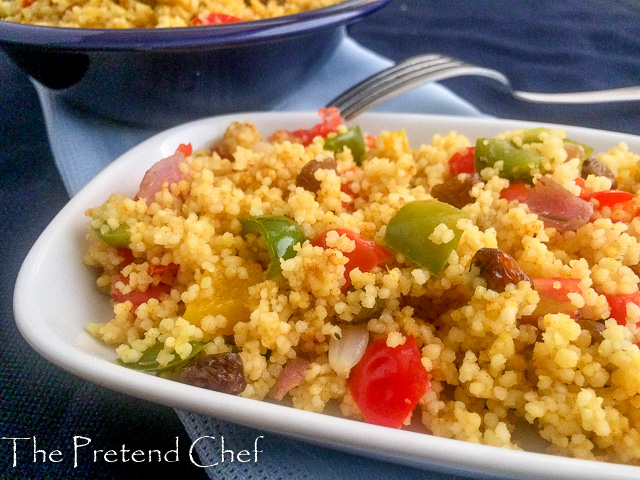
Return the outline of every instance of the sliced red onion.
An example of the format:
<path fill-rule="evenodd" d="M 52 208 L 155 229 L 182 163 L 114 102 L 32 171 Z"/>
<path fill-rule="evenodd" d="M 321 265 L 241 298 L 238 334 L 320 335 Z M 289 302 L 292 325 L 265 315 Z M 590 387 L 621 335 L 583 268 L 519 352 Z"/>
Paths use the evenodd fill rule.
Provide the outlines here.
<path fill-rule="evenodd" d="M 552 179 L 548 177 L 542 177 L 536 183 L 527 199 L 525 201 L 531 211 L 537 214 L 544 223 L 546 227 L 551 227 L 560 232 L 570 231 L 575 230 L 588 222 L 593 212 L 593 205 L 589 202 L 573 194 L 565 189 Z"/>
<path fill-rule="evenodd" d="M 163 183 L 166 182 L 170 185 L 174 183 L 178 183 L 188 176 L 180 168 L 180 164 L 186 161 L 184 154 L 177 150 L 176 153 L 157 162 L 146 172 L 142 180 L 138 194 L 135 199 L 144 198 L 149 205 L 154 201 L 156 193 L 161 190 Z"/>
<path fill-rule="evenodd" d="M 286 394 L 293 388 L 303 384 L 305 379 L 307 370 L 309 365 L 308 361 L 300 358 L 296 358 L 288 361 L 285 365 L 272 390 L 272 394 L 275 399 L 279 401 L 283 399 Z"/>

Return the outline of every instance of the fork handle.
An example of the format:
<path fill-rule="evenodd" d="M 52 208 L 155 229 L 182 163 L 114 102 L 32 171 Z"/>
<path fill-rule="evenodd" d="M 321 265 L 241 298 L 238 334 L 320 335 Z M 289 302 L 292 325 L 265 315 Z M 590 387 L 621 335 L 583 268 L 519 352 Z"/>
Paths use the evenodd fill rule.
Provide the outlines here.
<path fill-rule="evenodd" d="M 557 104 L 585 104 L 606 103 L 628 101 L 640 101 L 640 87 L 625 87 L 616 89 L 581 92 L 559 93 L 541 93 L 517 91 L 512 92 L 513 96 L 521 100 L 534 103 Z"/>

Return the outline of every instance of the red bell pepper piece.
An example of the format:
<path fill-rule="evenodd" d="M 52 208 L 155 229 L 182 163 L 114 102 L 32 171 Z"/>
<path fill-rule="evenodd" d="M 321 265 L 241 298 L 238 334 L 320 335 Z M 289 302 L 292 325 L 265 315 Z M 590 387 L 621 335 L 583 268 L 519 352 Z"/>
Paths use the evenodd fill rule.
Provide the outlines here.
<path fill-rule="evenodd" d="M 571 293 L 580 293 L 579 284 L 581 279 L 567 278 L 531 278 L 535 289 L 541 297 L 535 312 L 538 315 L 543 315 L 547 313 L 574 313 L 577 309 L 572 303 L 568 295 Z"/>
<path fill-rule="evenodd" d="M 121 303 L 129 300 L 133 305 L 134 310 L 140 305 L 147 302 L 152 298 L 159 299 L 171 291 L 171 286 L 164 283 L 160 283 L 156 285 L 149 285 L 145 291 L 135 290 L 135 289 L 128 293 L 123 293 L 114 286 L 118 281 L 128 285 L 129 281 L 128 278 L 118 274 L 112 278 L 112 283 L 111 296 L 115 303 Z"/>
<path fill-rule="evenodd" d="M 150 275 L 154 275 L 161 276 L 167 274 L 176 275 L 179 269 L 179 265 L 174 263 L 170 263 L 167 265 L 149 265 L 148 272 Z"/>
<path fill-rule="evenodd" d="M 610 317 L 616 320 L 619 325 L 626 325 L 627 311 L 627 304 L 630 303 L 640 306 L 640 292 L 636 292 L 631 294 L 617 294 L 605 295 L 609 304 L 611 310 Z"/>
<path fill-rule="evenodd" d="M 345 293 L 351 284 L 349 273 L 354 269 L 358 268 L 363 272 L 367 272 L 392 257 L 392 253 L 383 246 L 352 231 L 345 229 L 333 229 L 322 233 L 315 238 L 312 242 L 314 246 L 320 246 L 327 249 L 326 237 L 329 232 L 334 230 L 340 235 L 344 235 L 355 242 L 355 250 L 343 253 L 349 260 L 345 265 L 345 284 L 342 289 Z"/>
<path fill-rule="evenodd" d="M 516 200 L 519 202 L 524 202 L 528 197 L 530 193 L 530 186 L 524 182 L 514 180 L 510 182 L 509 186 L 501 190 L 500 194 L 500 198 L 506 199 L 508 201 Z"/>
<path fill-rule="evenodd" d="M 193 18 L 192 22 L 192 26 L 198 26 L 217 25 L 241 22 L 242 20 L 237 17 L 225 14 L 219 13 L 202 13 Z"/>
<path fill-rule="evenodd" d="M 342 121 L 339 109 L 332 107 L 319 109 L 318 113 L 322 119 L 320 123 L 309 129 L 300 129 L 296 131 L 292 131 L 280 130 L 274 133 L 273 137 L 278 138 L 283 138 L 298 142 L 306 146 L 310 144 L 316 136 L 320 136 L 326 138 L 329 133 L 337 132 L 338 127 L 342 124 Z"/>
<path fill-rule="evenodd" d="M 475 146 L 467 147 L 465 151 L 456 153 L 450 157 L 448 162 L 449 166 L 449 171 L 451 176 L 456 176 L 461 173 L 466 173 L 471 174 L 475 173 L 474 159 L 475 151 Z"/>
<path fill-rule="evenodd" d="M 186 157 L 188 157 L 192 155 L 193 151 L 192 145 L 193 144 L 190 143 L 186 144 L 181 144 L 177 147 L 176 152 L 181 152 Z"/>

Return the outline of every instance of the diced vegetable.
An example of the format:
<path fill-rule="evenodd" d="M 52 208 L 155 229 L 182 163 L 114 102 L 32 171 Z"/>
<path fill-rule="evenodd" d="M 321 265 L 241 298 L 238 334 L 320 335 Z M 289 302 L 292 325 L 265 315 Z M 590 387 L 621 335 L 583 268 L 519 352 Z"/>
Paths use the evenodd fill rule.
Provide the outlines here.
<path fill-rule="evenodd" d="M 131 363 L 126 363 L 119 359 L 115 360 L 117 364 L 134 370 L 151 373 L 152 372 L 157 373 L 182 367 L 188 363 L 195 356 L 204 349 L 206 343 L 198 342 L 188 342 L 193 346 L 190 354 L 187 358 L 183 359 L 175 353 L 175 359 L 170 362 L 165 366 L 161 366 L 156 359 L 158 354 L 164 348 L 164 344 L 159 341 L 144 351 L 139 361 Z"/>
<path fill-rule="evenodd" d="M 590 157 L 594 150 L 591 146 L 578 142 L 568 139 L 564 139 L 564 145 L 565 149 L 568 155 L 568 159 L 577 157 L 584 161 Z"/>
<path fill-rule="evenodd" d="M 582 198 L 589 201 L 593 206 L 595 210 L 592 220 L 596 218 L 603 217 L 609 218 L 615 222 L 625 222 L 627 223 L 640 214 L 640 197 L 625 191 L 615 190 L 604 190 L 606 191 L 590 192 L 583 191 Z"/>
<path fill-rule="evenodd" d="M 578 309 L 572 303 L 568 295 L 573 293 L 580 294 L 579 284 L 581 279 L 565 278 L 532 278 L 534 289 L 539 293 L 540 300 L 534 313 L 537 315 L 544 315 L 548 313 L 565 313 L 569 314 L 573 313 Z"/>
<path fill-rule="evenodd" d="M 346 146 L 351 152 L 356 165 L 360 166 L 362 158 L 366 151 L 364 137 L 359 126 L 352 126 L 343 134 L 330 137 L 325 140 L 324 149 L 338 153 L 342 152 Z"/>
<path fill-rule="evenodd" d="M 188 157 L 192 155 L 193 151 L 192 145 L 193 144 L 190 143 L 186 144 L 181 144 L 177 147 L 176 151 L 178 152 L 178 151 L 182 153 L 185 157 Z"/>
<path fill-rule="evenodd" d="M 472 174 L 475 173 L 474 161 L 475 151 L 475 147 L 471 146 L 466 148 L 463 152 L 458 152 L 452 155 L 448 161 L 450 176 L 456 176 L 462 173 Z"/>
<path fill-rule="evenodd" d="M 109 229 L 104 232 L 102 227 L 93 229 L 97 236 L 108 245 L 115 247 L 128 247 L 130 242 L 130 234 L 128 225 L 124 223 L 119 225 L 116 229 Z"/>
<path fill-rule="evenodd" d="M 616 320 L 619 325 L 626 325 L 627 315 L 627 305 L 630 303 L 640 307 L 640 292 L 636 292 L 631 294 L 615 294 L 605 295 L 609 304 L 611 310 L 610 317 Z"/>
<path fill-rule="evenodd" d="M 329 248 L 327 244 L 327 234 L 332 231 L 336 231 L 340 235 L 344 235 L 355 242 L 355 249 L 350 252 L 343 252 L 343 255 L 349 259 L 345 266 L 345 284 L 342 289 L 344 293 L 351 284 L 350 273 L 353 269 L 358 268 L 363 272 L 368 272 L 376 266 L 391 258 L 392 254 L 383 246 L 348 229 L 334 229 L 323 232 L 313 240 L 313 246 L 320 246 L 325 249 Z"/>
<path fill-rule="evenodd" d="M 522 181 L 517 181 L 513 180 L 515 181 L 510 181 L 509 186 L 501 190 L 500 197 L 508 201 L 513 201 L 524 202 L 530 194 L 530 186 L 526 183 Z"/>
<path fill-rule="evenodd" d="M 362 358 L 369 342 L 369 334 L 366 325 L 362 325 L 343 327 L 340 338 L 331 338 L 329 345 L 328 356 L 329 364 L 334 371 L 340 375 L 347 377 L 352 369 Z"/>
<path fill-rule="evenodd" d="M 196 26 L 217 25 L 233 23 L 239 22 L 243 21 L 240 18 L 230 15 L 219 13 L 211 13 L 203 12 L 193 18 L 192 22 L 192 26 Z"/>
<path fill-rule="evenodd" d="M 598 208 L 608 207 L 611 208 L 618 204 L 625 203 L 637 198 L 636 195 L 624 191 L 616 190 L 606 190 L 592 193 L 589 197 L 590 199 L 595 200 L 594 205 Z"/>
<path fill-rule="evenodd" d="M 389 248 L 403 255 L 409 260 L 419 266 L 427 268 L 432 274 L 437 275 L 442 271 L 450 254 L 458 244 L 463 231 L 457 227 L 457 221 L 468 216 L 457 208 L 437 200 L 428 199 L 410 202 L 400 208 L 396 214 L 390 220 L 385 233 L 384 242 Z"/>
<path fill-rule="evenodd" d="M 393 348 L 387 346 L 385 337 L 373 342 L 366 350 L 363 357 L 353 369 L 348 382 L 349 389 L 354 400 L 368 423 L 396 428 L 400 428 L 430 386 L 429 376 L 421 362 L 421 355 L 416 345 L 415 339 L 409 335 L 403 344 Z"/>
<path fill-rule="evenodd" d="M 535 152 L 518 148 L 508 140 L 485 138 L 478 138 L 476 142 L 474 161 L 475 169 L 479 174 L 483 168 L 492 167 L 498 162 L 502 162 L 502 167 L 498 176 L 511 180 L 531 181 L 532 177 L 532 170 L 537 169 L 539 170 L 546 158 Z"/>
<path fill-rule="evenodd" d="M 113 277 L 112 280 L 111 297 L 115 303 L 122 303 L 126 301 L 130 301 L 135 309 L 140 305 L 147 302 L 153 298 L 160 299 L 171 291 L 171 286 L 165 283 L 151 284 L 143 291 L 135 289 L 127 293 L 122 292 L 115 286 L 119 281 L 128 286 L 129 282 L 129 278 L 119 274 Z"/>
<path fill-rule="evenodd" d="M 327 236 L 329 232 L 334 231 L 340 235 L 344 235 L 355 242 L 355 249 L 350 252 L 343 252 L 343 255 L 348 258 L 345 268 L 345 284 L 343 287 L 343 291 L 347 290 L 351 283 L 349 274 L 353 269 L 358 268 L 362 271 L 366 272 L 390 257 L 390 253 L 381 245 L 354 232 L 346 229 L 332 229 L 319 234 L 312 242 L 314 246 L 319 246 L 325 249 L 330 248 L 327 244 Z"/>
<path fill-rule="evenodd" d="M 284 260 L 295 257 L 296 253 L 293 247 L 304 242 L 306 238 L 302 229 L 294 220 L 284 216 L 260 216 L 247 218 L 241 221 L 244 234 L 252 233 L 262 236 L 267 245 L 271 262 L 267 275 L 270 279 L 280 277 L 282 274 L 280 263 L 281 258 Z"/>
<path fill-rule="evenodd" d="M 287 393 L 292 389 L 304 383 L 309 363 L 307 360 L 298 357 L 288 361 L 285 365 L 272 390 L 272 396 L 278 401 L 282 400 Z"/>
<path fill-rule="evenodd" d="M 149 265 L 148 271 L 150 275 L 154 275 L 161 276 L 167 274 L 176 275 L 179 269 L 179 264 L 171 263 L 166 265 Z"/>
<path fill-rule="evenodd" d="M 329 133 L 337 132 L 337 128 L 343 123 L 338 108 L 324 108 L 317 111 L 322 119 L 322 122 L 309 129 L 301 129 L 294 131 L 279 130 L 273 134 L 272 139 L 279 140 L 291 140 L 302 144 L 306 146 L 310 144 L 316 136 L 320 136 L 326 138 Z"/>
<path fill-rule="evenodd" d="M 531 211 L 536 213 L 548 228 L 555 228 L 558 232 L 573 231 L 589 222 L 593 211 L 593 204 L 569 192 L 549 177 L 540 177 L 525 201 Z"/>
<path fill-rule="evenodd" d="M 248 278 L 233 277 L 229 279 L 220 269 L 210 274 L 213 293 L 208 297 L 199 297 L 187 304 L 183 315 L 184 319 L 196 326 L 200 326 L 203 318 L 208 315 L 216 316 L 223 315 L 227 320 L 226 326 L 215 333 L 222 335 L 232 335 L 235 324 L 241 321 L 248 321 L 251 313 L 249 306 L 250 297 L 248 291 L 249 287 L 259 282 L 262 276 L 261 270 L 258 265 L 248 265 Z"/>
<path fill-rule="evenodd" d="M 572 158 L 579 156 L 580 160 L 585 160 L 590 157 L 593 152 L 593 148 L 585 144 L 568 139 L 564 139 L 565 148 L 568 154 L 568 158 Z M 550 133 L 550 129 L 541 126 L 540 128 L 528 129 L 523 132 L 522 140 L 524 144 L 534 143 L 543 141 L 539 138 L 540 134 L 545 132 Z"/>
<path fill-rule="evenodd" d="M 185 151 L 189 152 L 189 146 L 180 145 L 174 154 L 157 162 L 150 168 L 146 172 L 141 182 L 139 190 L 135 198 L 136 200 L 144 198 L 149 205 L 154 201 L 156 193 L 161 190 L 165 183 L 169 185 L 177 183 L 187 178 L 188 174 L 181 169 L 180 165 L 186 162 Z"/>

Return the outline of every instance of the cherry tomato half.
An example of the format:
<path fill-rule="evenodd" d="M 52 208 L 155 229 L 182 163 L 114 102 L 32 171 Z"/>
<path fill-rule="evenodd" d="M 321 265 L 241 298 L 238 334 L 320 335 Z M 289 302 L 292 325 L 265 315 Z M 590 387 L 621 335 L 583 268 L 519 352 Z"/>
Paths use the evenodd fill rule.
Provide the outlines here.
<path fill-rule="evenodd" d="M 342 254 L 349 259 L 345 266 L 345 284 L 342 289 L 344 293 L 351 284 L 349 273 L 354 269 L 358 268 L 363 272 L 367 272 L 392 257 L 391 252 L 381 245 L 350 230 L 344 229 L 333 229 L 322 233 L 315 238 L 312 242 L 314 246 L 320 246 L 325 249 L 329 248 L 326 241 L 327 234 L 331 231 L 335 231 L 340 235 L 344 235 L 355 242 L 355 250 Z"/>
<path fill-rule="evenodd" d="M 397 428 L 401 428 L 403 423 L 429 388 L 430 384 L 430 378 L 421 362 L 421 355 L 416 345 L 415 339 L 409 335 L 403 345 L 392 348 L 387 346 L 385 338 L 375 341 L 368 346 L 361 360 L 353 369 L 348 382 L 348 386 L 351 394 L 363 415 L 367 423 Z"/>

